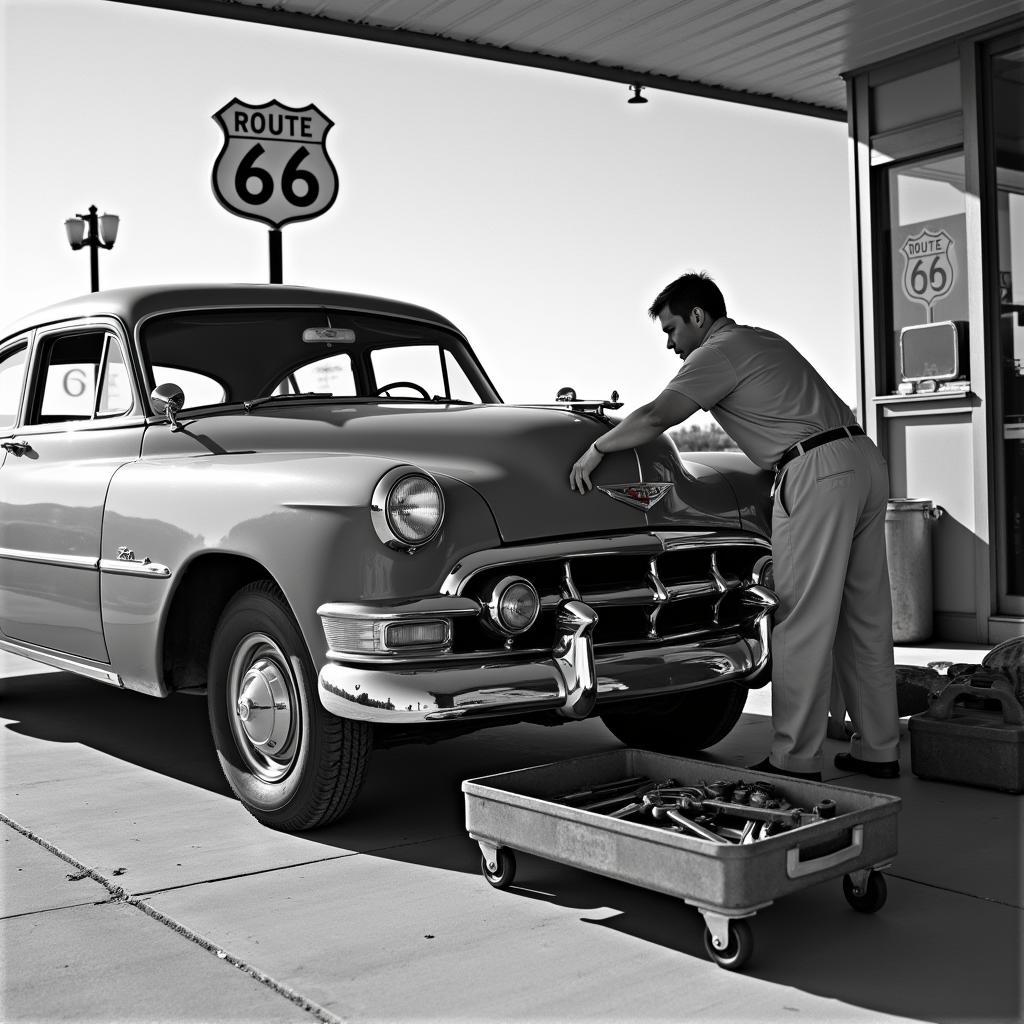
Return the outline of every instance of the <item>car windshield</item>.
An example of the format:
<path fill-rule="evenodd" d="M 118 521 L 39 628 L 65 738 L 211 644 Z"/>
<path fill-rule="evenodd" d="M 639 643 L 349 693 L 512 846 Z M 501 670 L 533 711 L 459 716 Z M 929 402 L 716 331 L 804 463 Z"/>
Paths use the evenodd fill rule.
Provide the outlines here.
<path fill-rule="evenodd" d="M 252 308 L 174 313 L 145 322 L 140 335 L 142 355 L 152 386 L 173 382 L 185 392 L 184 408 L 233 403 L 273 404 L 274 399 L 305 394 L 356 401 L 381 400 L 470 404 L 499 401 L 497 396 L 471 351 L 460 336 L 435 325 L 389 316 L 329 310 Z M 332 328 L 342 340 L 303 340 L 313 329 Z"/>

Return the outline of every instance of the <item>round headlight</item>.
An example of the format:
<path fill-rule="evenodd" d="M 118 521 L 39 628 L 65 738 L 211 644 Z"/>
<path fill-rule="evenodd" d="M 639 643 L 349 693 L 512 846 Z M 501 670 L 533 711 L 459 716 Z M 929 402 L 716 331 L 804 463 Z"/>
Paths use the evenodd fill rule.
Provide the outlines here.
<path fill-rule="evenodd" d="M 540 599 L 535 587 L 528 581 L 520 577 L 507 577 L 498 582 L 491 591 L 486 603 L 486 609 L 491 624 L 504 634 L 518 635 L 529 629 L 537 619 L 540 609 Z"/>
<path fill-rule="evenodd" d="M 758 559 L 755 563 L 752 569 L 752 582 L 761 585 L 773 590 L 775 585 L 773 560 L 771 555 L 765 555 Z"/>
<path fill-rule="evenodd" d="M 377 483 L 371 503 L 371 517 L 379 537 L 388 545 L 413 549 L 430 541 L 440 529 L 444 515 L 443 493 L 437 483 L 425 473 L 404 466 L 390 471 Z"/>

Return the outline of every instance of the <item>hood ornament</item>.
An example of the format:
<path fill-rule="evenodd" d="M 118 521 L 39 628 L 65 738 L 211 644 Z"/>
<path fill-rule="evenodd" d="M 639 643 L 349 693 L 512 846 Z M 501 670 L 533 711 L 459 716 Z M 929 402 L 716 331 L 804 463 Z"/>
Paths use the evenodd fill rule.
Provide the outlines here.
<path fill-rule="evenodd" d="M 568 406 L 573 412 L 603 415 L 605 409 L 617 410 L 623 406 L 618 391 L 613 391 L 609 399 L 600 399 L 594 400 L 578 399 L 575 389 L 571 387 L 563 387 L 557 392 L 555 402 L 561 406 Z"/>
<path fill-rule="evenodd" d="M 597 489 L 606 494 L 613 499 L 643 510 L 648 510 L 658 503 L 672 487 L 672 483 L 654 483 L 638 482 L 605 486 L 597 484 Z"/>

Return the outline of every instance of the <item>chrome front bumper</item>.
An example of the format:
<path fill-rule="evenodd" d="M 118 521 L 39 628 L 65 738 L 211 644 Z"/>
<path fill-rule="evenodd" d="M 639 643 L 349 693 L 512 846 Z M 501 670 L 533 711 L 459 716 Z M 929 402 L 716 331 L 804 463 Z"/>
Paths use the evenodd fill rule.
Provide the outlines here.
<path fill-rule="evenodd" d="M 417 661 L 353 660 L 334 653 L 320 671 L 318 686 L 321 702 L 328 712 L 342 717 L 384 724 L 434 723 L 490 717 L 516 717 L 551 709 L 570 719 L 585 718 L 604 702 L 628 698 L 664 695 L 718 683 L 755 681 L 768 665 L 771 615 L 778 602 L 773 592 L 755 583 L 744 587 L 741 597 L 752 613 L 742 624 L 726 633 L 678 642 L 662 641 L 620 649 L 602 647 L 595 651 L 592 635 L 598 614 L 583 601 L 569 599 L 559 605 L 551 652 L 428 658 Z M 467 614 L 465 599 L 431 599 L 430 610 L 441 613 L 450 600 L 450 614 Z M 385 615 L 399 619 L 404 611 L 392 605 Z"/>

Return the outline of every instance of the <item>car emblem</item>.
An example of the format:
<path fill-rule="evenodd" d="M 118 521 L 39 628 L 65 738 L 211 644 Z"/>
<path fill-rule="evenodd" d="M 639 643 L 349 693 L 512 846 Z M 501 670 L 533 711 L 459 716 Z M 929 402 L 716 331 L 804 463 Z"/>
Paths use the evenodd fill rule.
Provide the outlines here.
<path fill-rule="evenodd" d="M 644 510 L 648 510 L 658 503 L 673 486 L 669 483 L 649 483 L 639 482 L 634 483 L 605 486 L 598 485 L 598 489 L 613 499 Z"/>

